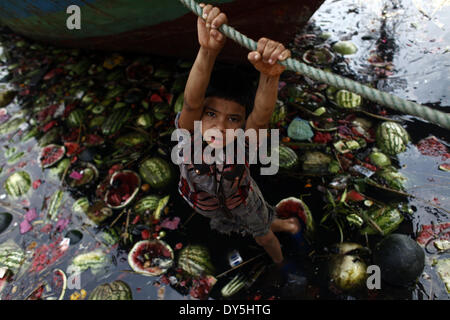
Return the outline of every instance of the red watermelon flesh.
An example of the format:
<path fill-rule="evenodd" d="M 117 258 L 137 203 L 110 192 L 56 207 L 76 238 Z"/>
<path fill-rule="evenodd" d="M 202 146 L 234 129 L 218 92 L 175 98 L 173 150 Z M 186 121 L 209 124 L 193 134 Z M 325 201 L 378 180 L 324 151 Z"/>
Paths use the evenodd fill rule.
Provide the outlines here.
<path fill-rule="evenodd" d="M 302 219 L 302 220 L 306 225 L 306 214 L 302 202 L 297 199 L 293 197 L 288 198 L 283 200 L 276 206 L 277 214 L 280 218 L 288 218 L 297 216 L 298 217 Z"/>
<path fill-rule="evenodd" d="M 63 158 L 65 153 L 65 149 L 64 146 L 55 145 L 51 144 L 41 149 L 41 151 L 38 159 L 41 166 L 41 167 L 45 168 L 51 166 Z"/>

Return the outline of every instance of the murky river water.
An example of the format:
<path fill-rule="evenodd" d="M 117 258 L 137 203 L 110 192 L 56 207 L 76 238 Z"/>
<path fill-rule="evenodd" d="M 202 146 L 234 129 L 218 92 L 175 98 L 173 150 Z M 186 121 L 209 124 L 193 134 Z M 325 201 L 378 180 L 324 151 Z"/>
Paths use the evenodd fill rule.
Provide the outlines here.
<path fill-rule="evenodd" d="M 337 41 L 350 40 L 358 47 L 357 53 L 346 57 L 340 65 L 333 67 L 334 71 L 363 82 L 374 84 L 381 90 L 445 111 L 450 105 L 449 89 L 450 81 L 450 35 L 447 22 L 450 18 L 450 5 L 448 1 L 405 0 L 401 1 L 363 1 L 338 0 L 325 2 L 299 34 L 330 35 L 324 44 L 331 44 Z M 109 245 L 103 237 L 106 226 L 96 228 L 85 224 L 84 216 L 71 211 L 74 201 L 85 195 L 94 200 L 95 188 L 77 189 L 62 188 L 64 195 L 59 214 L 69 222 L 62 232 L 57 231 L 54 222 L 52 231 L 46 232 L 42 229 L 48 222 L 45 217 L 51 196 L 61 188 L 61 181 L 50 173 L 49 169 L 42 170 L 37 163 L 39 149 L 36 138 L 20 143 L 20 134 L 7 134 L 0 137 L 0 168 L 0 211 L 13 213 L 14 218 L 10 227 L 0 235 L 0 244 L 12 239 L 30 255 L 45 244 L 58 245 L 68 230 L 78 229 L 84 234 L 80 243 L 70 246 L 61 257 L 40 272 L 25 272 L 19 279 L 7 284 L 1 293 L 3 299 L 24 299 L 45 280 L 50 281 L 51 271 L 57 268 L 65 271 L 76 255 L 99 248 L 106 252 L 110 263 L 94 275 L 89 269 L 81 274 L 80 288 L 68 288 L 63 299 L 68 299 L 75 292 L 84 289 L 89 293 L 99 284 L 120 279 L 129 284 L 134 299 L 193 299 L 186 288 L 167 285 L 158 277 L 148 277 L 130 272 L 127 257 L 130 247 L 122 244 Z M 399 172 L 408 178 L 404 191 L 410 194 L 407 202 L 414 212 L 406 217 L 397 232 L 411 235 L 414 239 L 424 225 L 449 222 L 450 204 L 450 174 L 438 169 L 443 162 L 441 158 L 421 154 L 416 146 L 417 142 L 432 135 L 448 148 L 450 143 L 448 131 L 410 116 L 394 115 L 394 119 L 402 120 L 412 140 L 406 151 L 398 155 Z M 287 299 L 393 299 L 449 299 L 445 287 L 432 265 L 433 259 L 447 257 L 448 253 L 427 252 L 424 272 L 415 286 L 404 288 L 394 287 L 386 284 L 379 290 L 347 294 L 329 288 L 322 276 L 323 267 L 313 259 L 303 258 L 303 276 L 292 284 L 280 287 L 273 284 L 269 275 L 263 275 L 252 287 L 237 294 L 233 298 L 252 299 L 256 297 Z M 241 268 L 246 273 L 259 261 L 268 261 L 266 256 L 261 256 L 262 250 L 251 238 L 229 237 L 216 234 L 209 229 L 208 221 L 198 215 L 193 216 L 190 207 L 182 201 L 174 186 L 162 194 L 170 194 L 169 216 L 182 218 L 178 230 L 168 231 L 163 239 L 174 248 L 178 244 L 201 243 L 210 249 L 217 276 L 229 269 L 227 254 L 237 248 L 245 261 L 260 255 L 254 262 Z M 295 178 L 283 175 L 270 178 L 255 177 L 269 204 L 275 204 L 286 197 L 303 195 L 303 199 L 310 207 L 318 224 L 323 210 L 322 195 L 315 188 L 323 182 L 320 177 L 307 177 Z M 40 180 L 41 184 L 32 187 L 25 196 L 15 200 L 6 195 L 3 184 L 12 173 L 19 170 L 28 171 L 33 182 Z M 337 231 L 319 227 L 314 248 L 318 251 L 340 240 Z M 39 217 L 32 222 L 33 229 L 22 234 L 19 226 L 28 210 L 35 208 Z M 221 299 L 220 290 L 238 271 L 219 276 L 210 298 Z M 380 239 L 373 237 L 368 240 L 348 232 L 343 240 L 372 245 Z M 6 150 L 13 147 L 25 154 L 17 162 L 9 162 Z M 391 67 L 376 69 L 368 61 L 373 54 L 381 58 Z M 10 116 L 23 111 L 23 106 L 12 103 L 6 108 Z M 288 238 L 281 234 L 281 241 L 287 253 L 293 250 Z M 125 215 L 115 225 L 119 234 L 125 223 Z M 7 66 L 0 67 L 0 80 L 8 74 Z M 298 58 L 304 51 L 295 51 L 295 39 L 290 45 Z M 167 136 L 160 139 L 160 147 L 170 142 Z M 103 156 L 108 157 L 108 150 L 100 150 Z M 107 168 L 100 171 L 100 176 L 106 174 Z M 96 62 L 105 60 L 98 55 Z M 174 61 L 162 59 L 169 65 Z M 25 131 L 27 125 L 22 124 L 21 129 Z M 0 45 L 0 57 L 4 51 Z M 120 134 L 128 132 L 126 127 Z M 130 169 L 138 169 L 135 164 Z M 114 221 L 110 218 L 107 225 Z"/>

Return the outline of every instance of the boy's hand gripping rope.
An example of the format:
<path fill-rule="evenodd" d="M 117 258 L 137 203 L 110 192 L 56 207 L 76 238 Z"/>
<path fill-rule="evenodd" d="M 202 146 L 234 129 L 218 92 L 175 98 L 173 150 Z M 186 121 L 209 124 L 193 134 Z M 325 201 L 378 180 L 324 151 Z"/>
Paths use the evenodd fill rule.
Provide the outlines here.
<path fill-rule="evenodd" d="M 298 72 L 314 80 L 325 83 L 340 89 L 345 89 L 355 93 L 367 99 L 403 113 L 416 116 L 447 129 L 450 129 L 450 114 L 439 111 L 395 96 L 361 84 L 355 81 L 309 66 L 294 59 L 290 58 L 278 62 L 292 71 Z M 219 29 L 223 34 L 250 50 L 255 51 L 257 47 L 257 43 L 253 40 L 247 37 L 224 23 Z M 182 3 L 198 16 L 202 17 L 202 8 L 193 0 L 180 0 Z"/>

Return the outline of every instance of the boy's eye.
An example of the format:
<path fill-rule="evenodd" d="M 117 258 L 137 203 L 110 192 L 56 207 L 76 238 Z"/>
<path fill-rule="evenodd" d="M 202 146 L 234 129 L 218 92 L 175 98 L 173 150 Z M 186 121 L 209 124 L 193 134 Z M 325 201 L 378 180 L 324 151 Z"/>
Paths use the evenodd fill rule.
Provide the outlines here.
<path fill-rule="evenodd" d="M 215 116 L 215 113 L 211 111 L 207 111 L 209 112 L 206 112 L 207 116 L 211 117 Z"/>
<path fill-rule="evenodd" d="M 230 117 L 229 120 L 232 122 L 238 122 L 238 118 L 234 117 Z"/>

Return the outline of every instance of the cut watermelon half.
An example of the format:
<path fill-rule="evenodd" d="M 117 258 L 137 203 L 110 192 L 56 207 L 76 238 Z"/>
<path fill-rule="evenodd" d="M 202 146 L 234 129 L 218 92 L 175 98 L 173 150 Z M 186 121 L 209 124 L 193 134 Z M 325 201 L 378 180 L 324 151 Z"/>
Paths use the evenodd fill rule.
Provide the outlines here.
<path fill-rule="evenodd" d="M 63 158 L 65 153 L 65 148 L 66 147 L 53 144 L 51 144 L 41 149 L 39 156 L 38 161 L 41 167 L 45 168 L 49 167 L 53 165 Z"/>
<path fill-rule="evenodd" d="M 156 276 L 165 273 L 173 264 L 174 254 L 172 248 L 166 243 L 160 240 L 144 240 L 136 243 L 133 247 L 128 256 L 128 263 L 134 271 L 147 276 Z"/>

